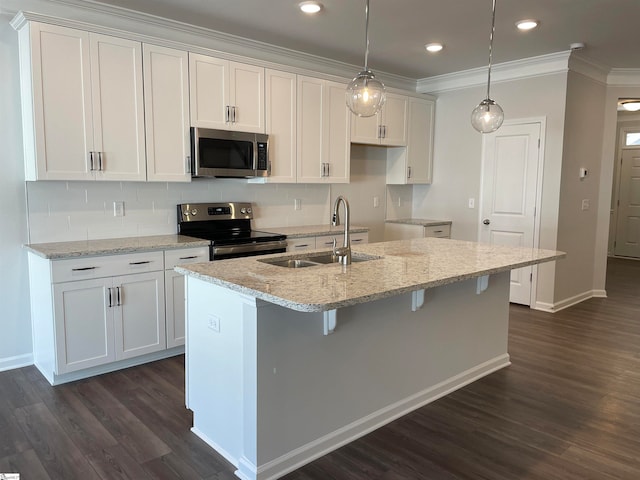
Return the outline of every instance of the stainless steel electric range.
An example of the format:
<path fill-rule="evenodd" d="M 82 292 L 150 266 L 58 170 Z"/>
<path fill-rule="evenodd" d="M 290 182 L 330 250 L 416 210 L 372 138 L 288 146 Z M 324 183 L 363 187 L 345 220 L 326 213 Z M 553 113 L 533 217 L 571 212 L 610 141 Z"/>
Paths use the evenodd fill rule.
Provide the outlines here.
<path fill-rule="evenodd" d="M 252 230 L 253 209 L 251 203 L 227 202 L 229 203 L 194 203 L 177 205 L 178 234 L 210 240 L 210 260 L 216 260 L 273 253 L 286 252 L 286 235 Z"/>

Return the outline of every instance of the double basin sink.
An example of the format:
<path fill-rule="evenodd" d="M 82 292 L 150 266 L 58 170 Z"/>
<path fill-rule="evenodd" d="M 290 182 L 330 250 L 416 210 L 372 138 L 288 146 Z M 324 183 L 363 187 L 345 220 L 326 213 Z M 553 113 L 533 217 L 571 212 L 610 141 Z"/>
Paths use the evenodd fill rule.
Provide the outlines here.
<path fill-rule="evenodd" d="M 310 267 L 329 264 L 338 263 L 337 256 L 329 252 L 327 253 L 317 254 L 301 258 L 285 258 L 263 259 L 259 259 L 259 261 L 267 264 L 289 268 L 299 268 Z M 380 257 L 368 255 L 352 255 L 351 263 L 361 262 L 380 258 Z"/>

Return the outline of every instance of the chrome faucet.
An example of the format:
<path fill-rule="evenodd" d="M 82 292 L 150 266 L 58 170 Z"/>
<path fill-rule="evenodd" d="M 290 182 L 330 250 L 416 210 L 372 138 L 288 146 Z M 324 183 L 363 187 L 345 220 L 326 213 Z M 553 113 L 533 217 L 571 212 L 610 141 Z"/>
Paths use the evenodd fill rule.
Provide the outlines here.
<path fill-rule="evenodd" d="M 351 264 L 351 252 L 349 231 L 350 223 L 350 209 L 348 201 L 341 195 L 335 199 L 332 221 L 333 226 L 340 226 L 340 220 L 338 211 L 340 202 L 344 204 L 345 213 L 344 230 L 344 242 L 343 247 L 335 248 L 335 242 L 334 245 L 333 254 L 337 257 L 337 261 L 343 265 L 347 265 Z"/>

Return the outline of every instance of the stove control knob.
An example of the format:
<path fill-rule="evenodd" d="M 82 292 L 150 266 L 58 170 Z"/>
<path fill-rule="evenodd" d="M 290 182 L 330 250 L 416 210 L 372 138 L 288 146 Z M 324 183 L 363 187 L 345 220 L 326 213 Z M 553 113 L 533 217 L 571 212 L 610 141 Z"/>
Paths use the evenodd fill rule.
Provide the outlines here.
<path fill-rule="evenodd" d="M 240 214 L 245 214 L 247 213 L 247 209 L 245 208 L 241 208 L 240 212 L 242 213 Z"/>
<path fill-rule="evenodd" d="M 191 215 L 194 215 L 194 217 L 197 213 L 198 212 L 197 209 L 195 209 L 195 208 L 191 210 Z"/>
<path fill-rule="evenodd" d="M 246 209 L 246 213 L 250 214 L 252 213 L 252 209 L 250 207 Z"/>

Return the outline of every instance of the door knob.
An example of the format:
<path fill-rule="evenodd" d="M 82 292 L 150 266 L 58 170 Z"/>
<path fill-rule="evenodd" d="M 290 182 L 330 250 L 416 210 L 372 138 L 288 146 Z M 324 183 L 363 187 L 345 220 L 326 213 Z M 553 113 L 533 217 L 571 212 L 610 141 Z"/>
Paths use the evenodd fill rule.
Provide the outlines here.
<path fill-rule="evenodd" d="M 484 225 L 488 225 L 490 224 L 490 220 L 488 219 L 484 219 L 483 222 Z"/>

